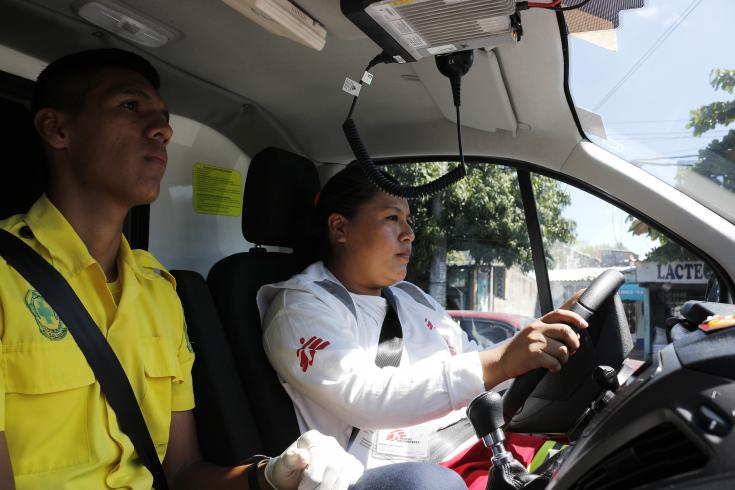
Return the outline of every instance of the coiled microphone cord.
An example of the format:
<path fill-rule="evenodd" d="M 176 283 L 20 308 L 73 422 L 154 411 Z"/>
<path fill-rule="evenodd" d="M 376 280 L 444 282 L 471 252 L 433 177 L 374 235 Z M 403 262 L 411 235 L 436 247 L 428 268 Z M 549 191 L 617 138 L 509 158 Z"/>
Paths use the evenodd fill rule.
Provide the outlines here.
<path fill-rule="evenodd" d="M 416 199 L 430 196 L 439 192 L 454 184 L 466 176 L 466 171 L 462 143 L 459 104 L 459 85 L 458 78 L 456 83 L 452 79 L 452 88 L 456 110 L 460 162 L 458 166 L 433 181 L 417 186 L 404 185 L 392 181 L 384 176 L 373 161 L 361 139 L 356 125 L 351 117 L 356 107 L 358 95 L 354 95 L 352 103 L 346 119 L 342 125 L 343 131 L 359 165 L 367 177 L 376 187 L 389 194 L 399 197 L 410 199 Z M 371 60 L 364 71 L 366 72 L 379 63 L 390 63 L 395 62 L 387 53 L 383 52 Z M 362 87 L 362 78 L 359 83 Z"/>

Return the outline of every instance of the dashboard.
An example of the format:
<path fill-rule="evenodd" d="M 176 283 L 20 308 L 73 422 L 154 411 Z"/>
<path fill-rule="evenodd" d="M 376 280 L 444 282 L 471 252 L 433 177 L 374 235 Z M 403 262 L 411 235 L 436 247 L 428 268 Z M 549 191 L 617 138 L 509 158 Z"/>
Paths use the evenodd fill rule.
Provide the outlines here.
<path fill-rule="evenodd" d="M 577 423 L 576 441 L 546 468 L 552 477 L 547 489 L 614 489 L 659 488 L 675 489 L 710 488 L 735 480 L 735 416 L 735 327 L 706 331 L 698 329 L 681 336 L 632 371 L 630 365 L 620 370 L 618 379 L 623 381 L 614 392 L 608 390 L 594 401 L 583 420 Z M 735 305 L 721 305 L 721 309 L 735 316 Z"/>

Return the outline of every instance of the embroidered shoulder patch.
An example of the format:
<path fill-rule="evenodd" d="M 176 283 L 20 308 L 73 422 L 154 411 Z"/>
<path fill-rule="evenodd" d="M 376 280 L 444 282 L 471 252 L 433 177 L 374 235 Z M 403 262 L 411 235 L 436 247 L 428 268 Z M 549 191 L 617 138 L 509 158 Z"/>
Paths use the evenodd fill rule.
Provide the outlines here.
<path fill-rule="evenodd" d="M 312 336 L 308 341 L 303 337 L 300 338 L 301 347 L 296 352 L 300 362 L 300 366 L 303 372 L 307 371 L 309 367 L 313 365 L 317 350 L 323 350 L 331 343 L 315 336 Z"/>
<path fill-rule="evenodd" d="M 68 330 L 57 314 L 46 301 L 40 293 L 33 289 L 29 289 L 25 296 L 26 305 L 34 316 L 40 332 L 43 336 L 53 341 L 62 340 L 67 334 Z"/>

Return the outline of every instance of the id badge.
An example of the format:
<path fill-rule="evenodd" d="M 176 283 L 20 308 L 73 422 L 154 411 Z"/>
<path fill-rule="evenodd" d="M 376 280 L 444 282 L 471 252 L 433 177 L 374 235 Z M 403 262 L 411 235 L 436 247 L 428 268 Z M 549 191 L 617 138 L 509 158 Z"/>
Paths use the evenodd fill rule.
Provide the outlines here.
<path fill-rule="evenodd" d="M 427 459 L 429 454 L 429 432 L 424 429 L 414 428 L 404 428 L 402 429 L 377 430 L 374 437 L 373 452 L 375 456 L 386 458 L 396 458 L 419 461 Z"/>

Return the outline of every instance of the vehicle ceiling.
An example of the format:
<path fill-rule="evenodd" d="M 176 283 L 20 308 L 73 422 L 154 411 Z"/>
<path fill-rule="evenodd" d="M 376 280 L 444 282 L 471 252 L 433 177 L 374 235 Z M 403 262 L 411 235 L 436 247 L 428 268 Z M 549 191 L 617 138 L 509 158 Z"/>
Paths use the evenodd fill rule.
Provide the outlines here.
<path fill-rule="evenodd" d="M 161 48 L 138 50 L 152 59 L 162 72 L 163 92 L 173 112 L 192 117 L 223 132 L 250 154 L 269 144 L 289 147 L 319 162 L 347 162 L 354 158 L 340 129 L 351 99 L 340 89 L 345 77 L 358 78 L 366 64 L 380 49 L 340 13 L 339 0 L 301 0 L 299 5 L 326 26 L 328 34 L 325 50 L 318 52 L 266 31 L 217 0 L 128 0 L 123 4 L 182 33 L 182 38 Z M 581 138 L 563 91 L 564 59 L 556 14 L 536 9 L 523 12 L 524 37 L 520 43 L 495 48 L 502 78 L 486 77 L 482 67 L 463 88 L 463 120 L 475 120 L 475 126 L 491 130 L 464 129 L 465 153 L 471 155 L 515 158 L 559 169 Z M 450 100 L 449 82 L 436 74 L 432 59 L 423 59 L 420 66 L 391 64 L 375 67 L 373 85 L 363 90 L 355 117 L 366 145 L 374 157 L 413 155 L 457 155 L 455 124 L 443 116 L 434 98 Z M 66 0 L 23 1 L 0 0 L 0 44 L 46 61 L 75 50 L 105 46 L 116 46 L 131 49 L 132 45 L 106 34 L 75 15 L 77 2 Z M 499 118 L 494 108 L 507 95 L 510 102 L 510 117 Z"/>

